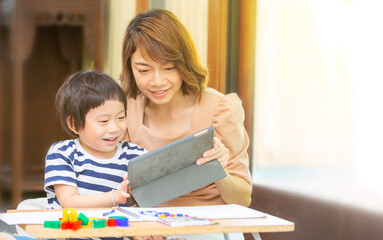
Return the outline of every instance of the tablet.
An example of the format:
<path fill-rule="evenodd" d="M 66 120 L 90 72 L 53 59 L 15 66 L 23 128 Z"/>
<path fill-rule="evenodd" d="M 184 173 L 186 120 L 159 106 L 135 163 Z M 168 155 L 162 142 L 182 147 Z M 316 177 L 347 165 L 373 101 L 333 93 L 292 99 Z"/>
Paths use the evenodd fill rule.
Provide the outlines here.
<path fill-rule="evenodd" d="M 130 190 L 135 200 L 140 207 L 153 207 L 183 195 L 210 184 L 227 176 L 217 159 L 213 160 L 201 165 L 196 165 L 196 160 L 200 158 L 205 151 L 213 148 L 213 143 L 214 127 L 207 128 L 151 151 L 134 158 L 128 162 L 128 175 Z"/>

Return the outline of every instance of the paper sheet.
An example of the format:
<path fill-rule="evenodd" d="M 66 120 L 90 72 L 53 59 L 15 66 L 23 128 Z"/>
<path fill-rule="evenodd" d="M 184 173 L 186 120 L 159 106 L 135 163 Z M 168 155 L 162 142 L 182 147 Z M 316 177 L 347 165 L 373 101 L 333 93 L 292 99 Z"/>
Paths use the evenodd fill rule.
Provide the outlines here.
<path fill-rule="evenodd" d="M 151 211 L 164 212 L 168 212 L 172 214 L 178 214 L 176 213 L 186 214 L 192 216 L 196 216 L 202 218 L 216 219 L 245 218 L 258 218 L 267 217 L 267 214 L 259 211 L 254 210 L 249 208 L 234 204 L 228 205 L 217 205 L 205 206 L 183 207 L 165 207 L 159 208 L 161 207 L 153 208 L 130 208 L 130 212 L 131 211 L 135 213 L 139 213 L 139 211 Z"/>
<path fill-rule="evenodd" d="M 140 214 L 140 211 L 148 211 L 167 212 L 171 214 L 177 214 L 177 213 L 204 218 L 217 219 L 244 218 L 260 218 L 267 217 L 266 213 L 261 212 L 238 205 L 233 204 L 231 205 L 215 205 L 209 206 L 187 207 L 177 207 L 155 208 L 126 208 L 127 210 L 140 215 L 139 219 L 131 217 L 117 210 L 112 214 L 105 217 L 102 214 L 108 211 L 103 210 L 91 210 L 77 211 L 88 217 L 106 218 L 110 216 L 125 216 L 129 218 L 129 221 L 156 221 L 156 217 Z M 0 214 L 0 219 L 9 225 L 26 224 L 42 224 L 48 220 L 57 220 L 62 217 L 62 211 L 41 211 L 37 212 L 25 212 L 3 213 Z"/>

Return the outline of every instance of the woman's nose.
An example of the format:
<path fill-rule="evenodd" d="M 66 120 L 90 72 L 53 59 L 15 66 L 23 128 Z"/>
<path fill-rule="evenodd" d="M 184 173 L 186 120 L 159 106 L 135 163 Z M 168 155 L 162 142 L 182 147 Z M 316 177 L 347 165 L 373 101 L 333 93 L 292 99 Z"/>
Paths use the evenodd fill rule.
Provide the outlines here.
<path fill-rule="evenodd" d="M 163 82 L 163 77 L 160 71 L 154 71 L 153 77 L 151 82 L 152 86 L 161 86 Z"/>

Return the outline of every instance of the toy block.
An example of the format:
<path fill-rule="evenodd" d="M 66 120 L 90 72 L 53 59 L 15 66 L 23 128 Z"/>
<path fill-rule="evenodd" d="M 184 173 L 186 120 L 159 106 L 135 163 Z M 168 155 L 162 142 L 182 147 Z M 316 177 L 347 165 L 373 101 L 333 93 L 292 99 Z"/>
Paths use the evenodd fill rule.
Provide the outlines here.
<path fill-rule="evenodd" d="M 48 228 L 59 229 L 61 228 L 61 221 L 44 221 L 44 228 Z"/>
<path fill-rule="evenodd" d="M 76 222 L 78 218 L 78 214 L 76 210 L 77 209 L 71 208 L 67 209 L 65 209 L 63 210 L 63 214 L 62 221 L 66 222 L 67 221 L 72 222 Z"/>
<path fill-rule="evenodd" d="M 117 218 L 116 221 L 116 226 L 119 227 L 127 227 L 129 226 L 129 222 L 128 218 L 120 219 L 122 218 Z"/>
<path fill-rule="evenodd" d="M 108 218 L 119 219 L 124 219 L 128 217 L 123 216 L 111 216 Z"/>
<path fill-rule="evenodd" d="M 61 229 L 66 230 L 67 229 L 71 229 L 72 227 L 72 223 L 68 221 L 62 221 L 61 224 Z"/>
<path fill-rule="evenodd" d="M 89 222 L 89 218 L 87 217 L 82 213 L 80 213 L 78 217 L 78 220 L 80 220 L 82 224 L 82 226 L 87 226 Z"/>
<path fill-rule="evenodd" d="M 71 229 L 73 230 L 77 230 L 81 228 L 82 222 L 80 220 L 76 220 L 78 221 L 72 223 Z"/>
<path fill-rule="evenodd" d="M 107 220 L 105 219 L 101 219 L 103 220 L 95 220 L 91 221 L 93 222 L 93 228 L 103 228 L 107 226 Z"/>
<path fill-rule="evenodd" d="M 107 222 L 107 226 L 109 227 L 113 227 L 116 226 L 116 219 L 114 218 L 108 218 Z"/>

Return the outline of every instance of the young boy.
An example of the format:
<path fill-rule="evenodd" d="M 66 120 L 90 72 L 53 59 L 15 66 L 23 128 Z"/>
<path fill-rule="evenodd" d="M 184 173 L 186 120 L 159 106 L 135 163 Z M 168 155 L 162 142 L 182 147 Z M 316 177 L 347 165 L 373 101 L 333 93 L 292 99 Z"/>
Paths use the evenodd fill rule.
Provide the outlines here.
<path fill-rule="evenodd" d="M 127 103 L 125 94 L 117 83 L 107 75 L 98 71 L 77 72 L 67 78 L 56 95 L 56 104 L 60 117 L 62 125 L 67 132 L 76 139 L 66 140 L 53 144 L 46 155 L 45 184 L 44 188 L 47 193 L 49 208 L 55 208 L 108 207 L 118 205 L 126 205 L 128 196 L 127 189 L 128 183 L 127 176 L 127 164 L 129 160 L 145 152 L 145 150 L 132 143 L 121 141 L 126 129 L 126 115 Z M 37 238 L 0 233 L 0 240 L 37 240 Z M 106 238 L 109 239 L 131 239 L 127 238 Z"/>
<path fill-rule="evenodd" d="M 127 165 L 129 160 L 144 153 L 144 149 L 134 144 L 121 140 L 126 130 L 126 113 L 127 105 L 126 96 L 118 84 L 107 75 L 100 71 L 88 71 L 75 73 L 67 78 L 56 95 L 56 105 L 63 128 L 75 139 L 67 140 L 55 143 L 51 146 L 46 156 L 45 179 L 44 189 L 47 193 L 49 208 L 55 209 L 59 208 L 108 207 L 119 205 L 127 205 L 128 192 Z"/>

